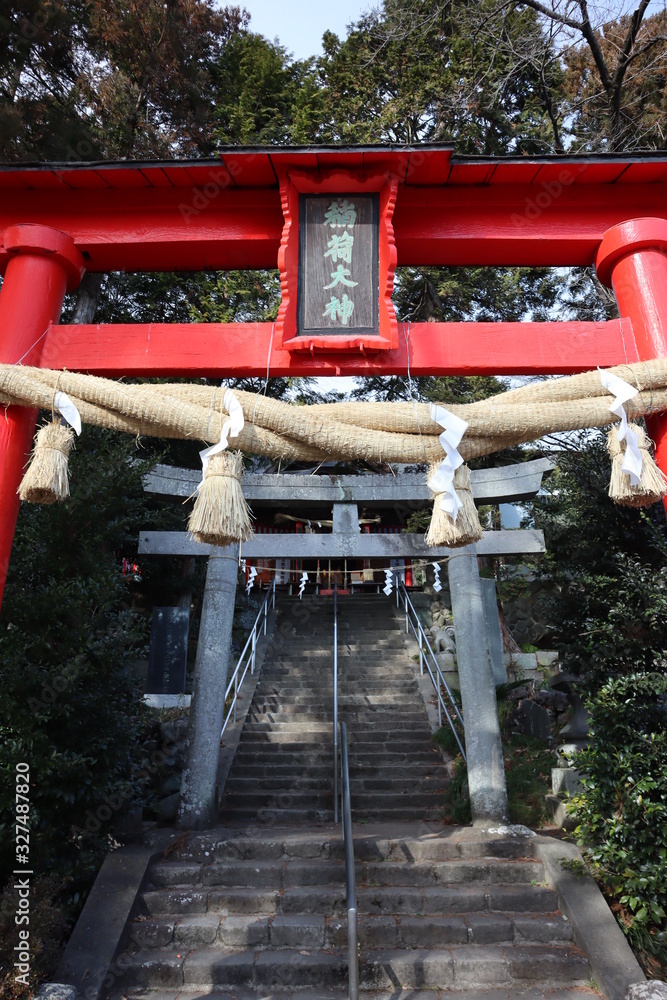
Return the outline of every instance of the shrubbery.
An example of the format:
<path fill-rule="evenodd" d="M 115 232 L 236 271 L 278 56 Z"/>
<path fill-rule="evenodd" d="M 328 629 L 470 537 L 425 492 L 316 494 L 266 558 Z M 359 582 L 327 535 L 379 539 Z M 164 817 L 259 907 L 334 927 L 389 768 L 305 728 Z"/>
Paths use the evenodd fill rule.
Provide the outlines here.
<path fill-rule="evenodd" d="M 576 755 L 575 763 L 582 777 L 583 791 L 572 799 L 571 808 L 578 818 L 577 837 L 591 871 L 611 899 L 620 905 L 617 916 L 632 944 L 667 965 L 667 674 L 646 673 L 609 680 L 590 701 L 591 735 L 589 747 Z"/>

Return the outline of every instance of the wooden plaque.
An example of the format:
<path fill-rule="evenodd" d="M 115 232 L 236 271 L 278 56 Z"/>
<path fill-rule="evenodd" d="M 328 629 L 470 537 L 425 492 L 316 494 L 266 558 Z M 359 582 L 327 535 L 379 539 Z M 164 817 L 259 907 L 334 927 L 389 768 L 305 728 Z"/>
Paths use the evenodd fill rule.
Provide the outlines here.
<path fill-rule="evenodd" d="M 392 297 L 396 252 L 392 220 L 399 179 L 379 164 L 375 170 L 280 171 L 279 175 L 284 224 L 278 258 L 282 297 L 275 328 L 275 346 L 277 350 L 367 352 L 396 349 L 398 345 L 398 327 Z"/>
<path fill-rule="evenodd" d="M 378 336 L 378 218 L 377 195 L 328 194 L 324 195 L 301 195 L 299 199 L 299 268 L 297 336 L 311 336 L 351 334 Z"/>

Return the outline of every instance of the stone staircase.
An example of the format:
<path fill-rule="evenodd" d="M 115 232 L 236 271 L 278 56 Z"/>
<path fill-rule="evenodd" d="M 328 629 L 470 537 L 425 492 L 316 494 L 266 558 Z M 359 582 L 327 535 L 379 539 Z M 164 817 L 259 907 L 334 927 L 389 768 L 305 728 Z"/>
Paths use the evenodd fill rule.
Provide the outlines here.
<path fill-rule="evenodd" d="M 343 842 L 332 818 L 332 612 L 330 600 L 281 601 L 280 616 L 222 799 L 222 827 L 202 833 L 172 834 L 160 858 L 151 865 L 115 966 L 111 998 L 149 996 L 157 1000 L 212 994 L 217 1000 L 320 1000 L 347 997 L 347 929 Z M 447 768 L 432 743 L 424 703 L 390 602 L 385 597 L 340 599 L 339 642 L 340 716 L 349 727 L 362 997 L 377 1000 L 435 1000 L 457 992 L 468 1000 L 583 1000 L 591 995 L 589 962 L 573 943 L 571 926 L 559 911 L 556 893 L 546 884 L 544 867 L 534 854 L 534 838 L 444 826 L 442 819 L 442 790 L 447 780 Z M 155 832 L 153 843 L 164 847 L 166 832 Z"/>
<path fill-rule="evenodd" d="M 247 822 L 295 823 L 333 820 L 333 602 L 330 597 L 280 600 L 278 623 L 226 785 L 221 807 L 221 819 L 235 824 Z M 339 597 L 338 646 L 339 719 L 348 725 L 352 809 L 356 822 L 441 819 L 443 808 L 443 793 L 449 777 L 440 752 L 433 743 L 427 714 L 401 634 L 401 624 L 386 596 Z"/>
<path fill-rule="evenodd" d="M 216 1000 L 286 1000 L 320 1000 L 347 997 L 347 934 L 343 850 L 339 832 L 334 827 L 316 832 L 280 829 L 231 835 L 222 829 L 176 839 L 164 858 L 153 865 L 139 903 L 139 912 L 127 931 L 128 943 L 114 987 L 113 997 L 147 995 L 172 998 L 188 992 L 215 992 Z M 546 885 L 543 865 L 534 858 L 530 838 L 508 838 L 468 829 L 432 829 L 414 824 L 401 834 L 394 829 L 355 831 L 356 868 L 362 996 L 376 999 L 407 996 L 431 1000 L 459 990 L 470 1000 L 493 988 L 493 1000 L 590 997 L 583 984 L 591 977 L 587 960 L 572 942 L 572 928 L 559 912 L 556 893 Z"/>

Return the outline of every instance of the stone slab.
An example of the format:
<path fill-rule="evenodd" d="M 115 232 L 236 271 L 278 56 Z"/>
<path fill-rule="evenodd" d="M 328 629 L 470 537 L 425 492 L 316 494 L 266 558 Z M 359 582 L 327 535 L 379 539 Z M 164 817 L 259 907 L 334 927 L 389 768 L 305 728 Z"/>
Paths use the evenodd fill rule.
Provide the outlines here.
<path fill-rule="evenodd" d="M 159 709 L 189 708 L 191 703 L 191 694 L 156 694 L 148 693 L 143 695 L 142 701 L 149 707 Z"/>
<path fill-rule="evenodd" d="M 564 767 L 555 767 L 551 769 L 552 781 L 552 793 L 555 795 L 563 795 L 561 794 L 573 795 L 581 790 L 581 784 L 578 771 L 574 768 Z"/>
<path fill-rule="evenodd" d="M 495 580 L 490 578 L 480 578 L 480 582 L 486 627 L 493 672 L 493 679 L 496 686 L 507 683 L 507 670 L 505 664 L 503 642 L 498 611 L 496 587 Z"/>
<path fill-rule="evenodd" d="M 322 475 L 313 476 L 245 473 L 243 481 L 243 491 L 248 502 L 257 501 L 279 505 L 295 501 L 326 502 L 367 502 L 393 504 L 400 501 L 416 501 L 431 502 L 432 498 L 423 475 L 403 473 L 399 476 L 381 475 L 346 476 Z M 531 498 L 538 492 L 543 476 L 553 470 L 555 464 L 546 458 L 510 466 L 471 471 L 472 497 L 484 503 L 515 502 Z M 201 479 L 200 471 L 162 465 L 157 465 L 144 479 L 144 489 L 149 492 L 175 496 L 191 497 Z"/>
<path fill-rule="evenodd" d="M 372 558 L 391 559 L 396 558 L 431 559 L 443 558 L 455 551 L 445 546 L 428 547 L 422 534 L 361 534 L 337 535 L 330 534 L 305 534 L 257 535 L 244 543 L 243 554 L 246 559 L 302 558 L 307 559 L 348 558 Z M 534 529 L 488 531 L 476 545 L 476 554 L 481 556 L 539 555 L 545 552 L 544 532 Z M 218 553 L 225 553 L 226 549 L 198 543 L 185 532 L 144 531 L 139 536 L 139 554 L 195 556 L 208 556 L 213 549 Z"/>
<path fill-rule="evenodd" d="M 60 982 L 74 987 L 89 1000 L 98 1000 L 125 927 L 154 853 L 152 849 L 131 845 L 112 852 L 105 858 L 68 943 L 55 977 Z"/>
<path fill-rule="evenodd" d="M 579 877 L 561 866 L 561 859 L 581 861 L 581 854 L 575 845 L 544 837 L 535 839 L 535 849 L 545 868 L 547 879 L 558 894 L 562 912 L 568 917 L 573 927 L 576 942 L 588 957 L 594 977 L 609 1000 L 624 1000 L 629 987 L 646 979 L 626 939 L 593 879 L 588 876 Z"/>

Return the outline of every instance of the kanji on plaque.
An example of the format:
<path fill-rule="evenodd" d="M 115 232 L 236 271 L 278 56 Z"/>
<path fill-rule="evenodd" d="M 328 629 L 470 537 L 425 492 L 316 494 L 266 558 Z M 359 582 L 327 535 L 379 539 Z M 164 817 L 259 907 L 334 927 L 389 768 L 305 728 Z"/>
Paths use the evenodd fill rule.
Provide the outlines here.
<path fill-rule="evenodd" d="M 347 326 L 349 320 L 354 310 L 354 302 L 350 300 L 345 293 L 340 301 L 337 297 L 332 297 L 325 309 L 325 315 L 330 317 L 335 320 L 338 317 L 343 325 Z"/>
<path fill-rule="evenodd" d="M 345 226 L 352 227 L 355 222 L 357 217 L 355 204 L 346 200 L 340 201 L 334 200 L 329 206 L 325 214 L 325 222 L 332 228 L 337 228 Z"/>
<path fill-rule="evenodd" d="M 349 287 L 355 287 L 358 283 L 349 279 L 350 270 L 339 264 L 335 272 L 332 272 L 331 276 L 332 280 L 329 284 L 324 286 L 327 289 L 332 288 L 339 284 L 342 284 Z"/>
<path fill-rule="evenodd" d="M 298 296 L 298 335 L 376 334 L 378 327 L 378 213 L 377 194 L 354 195 L 301 195 L 299 203 L 299 273 Z"/>
<path fill-rule="evenodd" d="M 333 235 L 327 242 L 328 249 L 323 256 L 331 258 L 333 262 L 341 260 L 347 263 L 351 263 L 352 257 L 352 249 L 354 242 L 354 238 L 350 233 L 346 232 L 340 235 Z"/>

